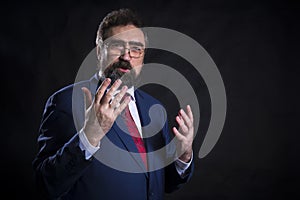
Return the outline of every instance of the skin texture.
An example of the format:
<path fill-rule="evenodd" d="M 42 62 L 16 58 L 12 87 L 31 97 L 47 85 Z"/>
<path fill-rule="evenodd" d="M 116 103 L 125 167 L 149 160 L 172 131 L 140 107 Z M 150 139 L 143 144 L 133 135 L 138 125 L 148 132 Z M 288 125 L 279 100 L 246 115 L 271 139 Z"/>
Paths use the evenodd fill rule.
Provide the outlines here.
<path fill-rule="evenodd" d="M 115 81 L 108 92 L 104 95 L 107 88 L 112 81 L 107 77 L 100 86 L 93 101 L 91 93 L 87 88 L 82 88 L 85 95 L 85 103 L 86 107 L 85 118 L 85 122 L 83 130 L 90 143 L 94 146 L 97 146 L 101 140 L 110 129 L 118 116 L 125 108 L 131 100 L 127 96 L 122 102 L 121 100 L 127 90 L 127 86 L 122 86 L 121 91 L 111 102 L 111 100 L 115 91 L 122 85 L 122 81 L 119 79 Z M 180 155 L 179 159 L 185 162 L 189 162 L 192 155 L 192 146 L 194 135 L 193 114 L 190 106 L 188 105 L 185 112 L 185 109 L 180 109 L 176 117 L 176 121 L 178 124 L 178 128 L 174 127 L 172 129 L 175 136 L 178 140 L 178 146 L 177 148 L 181 155 Z M 144 53 L 138 58 L 132 58 L 127 49 L 122 56 L 113 56 L 106 53 L 104 49 L 101 49 L 98 45 L 97 50 L 97 54 L 102 67 L 100 70 L 105 71 L 105 69 L 111 67 L 112 64 L 121 60 L 130 62 L 131 65 L 137 77 L 139 75 L 142 69 L 144 57 Z M 145 38 L 143 32 L 139 29 L 132 25 L 128 25 L 124 26 L 118 26 L 110 28 L 108 35 L 126 42 L 130 41 L 141 42 L 145 47 Z"/>

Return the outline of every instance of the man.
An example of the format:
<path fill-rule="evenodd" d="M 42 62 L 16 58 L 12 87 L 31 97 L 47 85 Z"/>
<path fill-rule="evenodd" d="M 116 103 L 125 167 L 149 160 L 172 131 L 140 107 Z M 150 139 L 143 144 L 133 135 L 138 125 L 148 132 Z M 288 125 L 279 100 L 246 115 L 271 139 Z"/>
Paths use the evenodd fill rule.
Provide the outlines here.
<path fill-rule="evenodd" d="M 47 199 L 86 199 L 90 200 L 103 199 L 128 199 L 132 200 L 163 199 L 164 193 L 176 190 L 190 179 L 193 171 L 192 144 L 194 135 L 193 118 L 191 108 L 181 109 L 176 119 L 179 128 L 173 127 L 172 131 L 175 135 L 176 143 L 175 151 L 172 145 L 172 137 L 168 131 L 166 115 L 159 106 L 155 111 L 154 117 L 149 118 L 149 111 L 155 105 L 161 105 L 159 101 L 134 86 L 142 69 L 146 43 L 146 37 L 141 28 L 141 23 L 138 17 L 129 9 L 121 9 L 109 13 L 100 24 L 96 39 L 99 70 L 90 80 L 80 82 L 64 88 L 53 94 L 47 101 L 40 126 L 38 141 L 39 151 L 33 162 L 37 184 L 43 196 Z M 160 128 L 157 133 L 152 129 L 144 128 L 150 123 Z"/>

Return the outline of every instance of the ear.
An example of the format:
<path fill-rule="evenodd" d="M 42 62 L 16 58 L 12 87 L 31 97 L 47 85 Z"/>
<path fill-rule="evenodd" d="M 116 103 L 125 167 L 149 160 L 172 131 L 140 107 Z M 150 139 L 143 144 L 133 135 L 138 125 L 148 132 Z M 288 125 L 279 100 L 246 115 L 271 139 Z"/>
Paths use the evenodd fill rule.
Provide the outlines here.
<path fill-rule="evenodd" d="M 101 52 L 99 43 L 96 47 L 96 53 L 98 61 L 100 61 L 101 57 Z"/>

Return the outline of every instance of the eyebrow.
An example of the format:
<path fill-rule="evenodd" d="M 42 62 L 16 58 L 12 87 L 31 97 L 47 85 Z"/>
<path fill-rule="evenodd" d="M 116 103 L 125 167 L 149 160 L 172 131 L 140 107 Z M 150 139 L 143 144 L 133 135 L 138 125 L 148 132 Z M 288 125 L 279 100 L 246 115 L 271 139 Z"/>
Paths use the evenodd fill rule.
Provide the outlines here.
<path fill-rule="evenodd" d="M 127 42 L 130 44 L 128 45 L 133 45 L 143 47 L 145 46 L 140 42 L 132 41 Z"/>
<path fill-rule="evenodd" d="M 144 44 L 140 42 L 134 41 L 129 41 L 128 43 L 129 45 L 133 45 L 137 46 L 144 47 Z M 127 43 L 123 40 L 117 39 L 113 39 L 113 40 L 110 41 L 112 42 L 114 42 Z"/>

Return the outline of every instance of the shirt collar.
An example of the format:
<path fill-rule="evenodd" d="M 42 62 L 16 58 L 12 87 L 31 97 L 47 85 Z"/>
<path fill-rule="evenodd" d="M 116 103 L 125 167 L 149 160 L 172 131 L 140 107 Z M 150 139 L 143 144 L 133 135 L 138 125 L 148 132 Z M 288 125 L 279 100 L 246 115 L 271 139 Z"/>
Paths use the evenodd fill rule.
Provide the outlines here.
<path fill-rule="evenodd" d="M 129 94 L 131 96 L 131 100 L 133 100 L 135 102 L 136 101 L 134 93 L 134 86 L 133 86 L 129 88 L 128 87 L 127 94 Z M 117 95 L 120 91 L 119 89 L 117 90 L 116 90 L 113 96 Z"/>
<path fill-rule="evenodd" d="M 131 99 L 135 102 L 136 101 L 134 93 L 134 86 L 130 87 L 127 91 L 127 93 L 131 95 Z"/>

